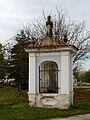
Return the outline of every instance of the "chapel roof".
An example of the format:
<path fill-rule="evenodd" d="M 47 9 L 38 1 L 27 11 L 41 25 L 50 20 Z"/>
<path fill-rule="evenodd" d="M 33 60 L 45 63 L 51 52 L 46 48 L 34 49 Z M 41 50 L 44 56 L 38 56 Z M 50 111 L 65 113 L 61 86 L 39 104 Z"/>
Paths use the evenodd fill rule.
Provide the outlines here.
<path fill-rule="evenodd" d="M 66 46 L 73 46 L 69 44 L 68 41 L 66 34 L 64 37 L 64 40 L 60 40 L 59 38 L 54 38 L 52 32 L 53 26 L 53 22 L 51 20 L 51 16 L 49 16 L 47 17 L 46 26 L 46 36 L 42 39 L 33 43 L 30 43 L 27 47 L 28 49 L 41 48 L 45 48 L 43 49 L 51 48 L 49 49 L 54 48 L 58 48 Z M 74 45 L 73 47 L 75 47 Z"/>

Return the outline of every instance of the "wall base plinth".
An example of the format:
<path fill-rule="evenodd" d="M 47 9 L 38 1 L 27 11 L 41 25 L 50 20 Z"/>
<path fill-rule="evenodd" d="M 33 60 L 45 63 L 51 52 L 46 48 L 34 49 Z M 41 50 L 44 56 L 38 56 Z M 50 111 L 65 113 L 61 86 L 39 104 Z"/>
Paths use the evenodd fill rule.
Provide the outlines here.
<path fill-rule="evenodd" d="M 73 106 L 73 92 L 72 92 L 68 94 L 37 94 L 33 93 L 32 95 L 32 93 L 28 93 L 29 101 L 29 105 L 32 106 L 40 107 L 49 108 L 55 108 L 64 109 L 68 109 L 72 104 Z"/>

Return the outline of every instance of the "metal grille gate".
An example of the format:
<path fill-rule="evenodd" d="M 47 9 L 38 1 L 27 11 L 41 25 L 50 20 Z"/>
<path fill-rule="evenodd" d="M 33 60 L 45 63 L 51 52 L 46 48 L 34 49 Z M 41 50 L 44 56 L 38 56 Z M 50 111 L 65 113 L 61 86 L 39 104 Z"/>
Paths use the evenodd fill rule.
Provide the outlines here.
<path fill-rule="evenodd" d="M 54 63 L 51 62 L 51 64 L 49 61 L 48 66 L 45 64 L 43 65 L 43 69 L 40 65 L 39 70 L 39 92 L 42 93 L 58 93 L 58 67 L 55 66 L 56 63 L 52 62 Z"/>

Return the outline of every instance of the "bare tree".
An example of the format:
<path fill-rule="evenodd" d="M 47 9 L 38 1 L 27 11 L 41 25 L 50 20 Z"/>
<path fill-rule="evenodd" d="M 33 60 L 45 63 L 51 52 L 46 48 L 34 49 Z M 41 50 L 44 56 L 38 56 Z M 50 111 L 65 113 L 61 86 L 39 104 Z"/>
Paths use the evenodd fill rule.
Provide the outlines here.
<path fill-rule="evenodd" d="M 53 27 L 53 35 L 54 39 L 59 38 L 59 40 L 63 41 L 64 36 L 66 35 L 68 39 L 68 43 L 72 45 L 74 45 L 78 48 L 77 55 L 76 53 L 73 57 L 73 63 L 75 64 L 80 61 L 81 62 L 83 60 L 87 60 L 85 59 L 89 57 L 88 54 L 90 50 L 90 31 L 87 31 L 86 28 L 85 23 L 84 21 L 80 23 L 78 23 L 74 21 L 70 21 L 69 17 L 67 13 L 68 13 L 66 9 L 60 9 L 56 8 L 56 12 L 57 11 L 55 15 L 52 15 Z M 25 38 L 28 39 L 33 43 L 36 41 L 39 41 L 43 39 L 43 38 L 46 34 L 46 27 L 45 22 L 47 18 L 44 11 L 43 12 L 43 17 L 40 18 L 42 19 L 36 20 L 35 20 L 30 24 L 27 26 L 23 26 L 24 33 L 25 33 L 27 37 Z M 19 29 L 20 32 L 23 29 Z"/>
<path fill-rule="evenodd" d="M 73 63 L 75 64 L 80 61 L 84 60 L 89 57 L 87 53 L 90 51 L 90 31 L 86 31 L 85 21 L 84 23 L 84 21 L 80 23 L 74 22 L 76 21 L 71 22 L 67 17 L 67 10 L 63 9 L 58 9 L 57 7 L 57 14 L 52 16 L 53 26 L 53 36 L 54 38 L 58 38 L 63 41 L 63 38 L 66 33 L 68 40 L 69 44 L 74 45 L 78 48 L 77 54 L 76 54 L 72 57 L 74 58 Z M 34 22 L 27 27 L 24 27 L 24 29 L 26 33 L 30 39 L 35 41 L 37 40 L 41 40 L 45 35 L 46 34 L 45 29 L 46 26 L 45 25 L 46 17 L 44 11 L 43 13 L 43 18 L 40 20 L 34 20 Z"/>

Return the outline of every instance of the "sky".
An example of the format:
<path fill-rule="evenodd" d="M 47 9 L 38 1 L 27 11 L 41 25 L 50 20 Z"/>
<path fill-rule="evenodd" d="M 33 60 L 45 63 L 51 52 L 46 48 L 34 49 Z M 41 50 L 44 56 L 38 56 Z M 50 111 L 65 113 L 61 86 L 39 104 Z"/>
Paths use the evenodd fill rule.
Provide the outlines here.
<path fill-rule="evenodd" d="M 90 0 L 0 0 L 0 43 L 4 43 L 3 44 L 15 35 L 17 31 L 21 26 L 23 23 L 24 25 L 31 22 L 30 21 L 34 20 L 32 19 L 38 18 L 40 17 L 41 19 L 43 8 L 45 12 L 48 16 L 50 13 L 54 13 L 56 9 L 56 7 L 59 7 L 64 8 L 68 10 L 68 14 L 72 20 L 82 21 L 85 20 L 86 22 L 86 26 L 87 30 L 90 30 Z M 88 61 L 87 64 L 89 66 L 90 61 Z"/>

